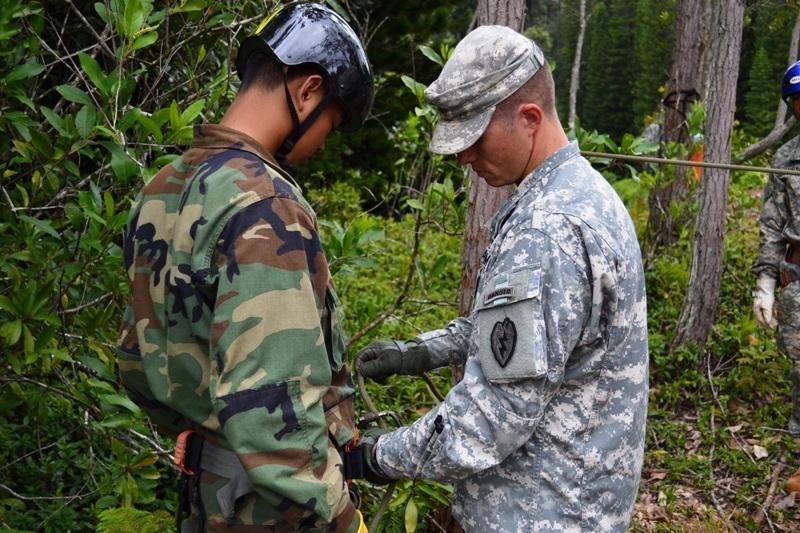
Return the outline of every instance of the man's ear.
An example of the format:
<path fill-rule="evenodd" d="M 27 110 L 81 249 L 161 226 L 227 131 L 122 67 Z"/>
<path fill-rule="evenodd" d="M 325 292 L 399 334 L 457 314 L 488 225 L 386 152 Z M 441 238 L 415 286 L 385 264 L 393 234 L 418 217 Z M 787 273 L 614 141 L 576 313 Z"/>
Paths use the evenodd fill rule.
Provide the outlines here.
<path fill-rule="evenodd" d="M 519 108 L 519 113 L 520 117 L 527 128 L 534 132 L 537 131 L 543 120 L 544 114 L 542 109 L 538 104 L 532 103 L 524 103 Z"/>
<path fill-rule="evenodd" d="M 325 95 L 326 89 L 324 78 L 318 74 L 312 74 L 310 75 L 298 78 L 292 95 L 295 101 L 295 106 L 299 115 L 304 112 L 309 113 L 316 108 Z"/>

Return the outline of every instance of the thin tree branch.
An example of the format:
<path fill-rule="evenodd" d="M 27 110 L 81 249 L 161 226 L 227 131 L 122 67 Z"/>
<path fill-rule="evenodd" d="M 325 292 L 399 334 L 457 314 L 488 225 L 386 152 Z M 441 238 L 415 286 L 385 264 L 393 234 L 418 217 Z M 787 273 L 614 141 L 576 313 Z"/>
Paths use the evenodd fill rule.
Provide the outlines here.
<path fill-rule="evenodd" d="M 752 520 L 759 526 L 765 517 L 771 526 L 768 513 L 775 499 L 780 477 L 785 465 L 779 462 L 774 465 L 770 484 L 767 495 L 764 502 L 760 506 Z"/>
<path fill-rule="evenodd" d="M 741 163 L 750 159 L 760 154 L 777 142 L 797 124 L 797 119 L 793 116 L 788 119 L 780 126 L 775 128 L 764 138 L 746 147 L 735 161 L 737 163 Z"/>

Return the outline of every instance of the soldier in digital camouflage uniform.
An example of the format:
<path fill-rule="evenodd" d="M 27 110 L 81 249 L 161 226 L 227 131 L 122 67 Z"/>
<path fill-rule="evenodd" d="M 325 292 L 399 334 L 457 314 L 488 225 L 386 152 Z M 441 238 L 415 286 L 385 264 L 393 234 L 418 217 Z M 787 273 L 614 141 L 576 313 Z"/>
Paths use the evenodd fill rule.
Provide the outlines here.
<path fill-rule="evenodd" d="M 754 313 L 758 321 L 766 327 L 777 328 L 777 341 L 779 349 L 793 360 L 791 375 L 793 385 L 792 398 L 792 412 L 788 426 L 789 432 L 796 437 L 800 437 L 800 282 L 800 190 L 800 176 L 771 174 L 764 192 L 762 212 L 760 218 L 760 243 L 759 256 L 754 267 L 758 277 L 754 294 Z M 800 120 L 800 60 L 789 67 L 783 76 L 782 96 L 796 117 Z M 777 168 L 800 169 L 800 136 L 792 139 L 780 147 L 773 158 L 772 166 Z M 777 313 L 773 313 L 775 288 L 778 284 L 782 287 L 778 298 Z"/>
<path fill-rule="evenodd" d="M 372 74 L 361 42 L 345 21 L 324 5 L 296 3 L 277 12 L 243 43 L 236 62 L 243 86 L 219 125 L 196 126 L 193 146 L 149 181 L 133 204 L 125 235 L 124 256 L 132 292 L 120 331 L 119 364 L 122 384 L 162 431 L 171 436 L 192 428 L 202 437 L 199 465 L 188 484 L 192 518 L 183 522 L 182 531 L 367 531 L 343 480 L 341 449 L 354 437 L 353 382 L 345 361 L 345 345 L 339 318 L 339 305 L 319 238 L 316 217 L 287 169 L 302 163 L 322 147 L 332 128 L 359 128 L 370 108 L 373 96 Z"/>
<path fill-rule="evenodd" d="M 537 44 L 504 26 L 483 26 L 468 34 L 457 46 L 438 79 L 426 91 L 426 97 L 441 113 L 430 147 L 433 152 L 458 155 L 459 164 L 468 164 L 491 185 L 517 184 L 516 192 L 499 210 L 491 225 L 492 240 L 483 258 L 472 314 L 407 342 L 380 341 L 358 352 L 355 368 L 362 375 L 380 380 L 392 374 L 413 374 L 455 362 L 466 362 L 465 376 L 434 409 L 412 424 L 376 438 L 369 467 L 388 477 L 431 479 L 455 484 L 454 514 L 465 530 L 478 532 L 625 531 L 630 521 L 642 467 L 648 394 L 648 357 L 645 290 L 640 251 L 632 221 L 614 190 L 581 156 L 576 142 L 569 142 L 555 113 L 552 75 Z"/>

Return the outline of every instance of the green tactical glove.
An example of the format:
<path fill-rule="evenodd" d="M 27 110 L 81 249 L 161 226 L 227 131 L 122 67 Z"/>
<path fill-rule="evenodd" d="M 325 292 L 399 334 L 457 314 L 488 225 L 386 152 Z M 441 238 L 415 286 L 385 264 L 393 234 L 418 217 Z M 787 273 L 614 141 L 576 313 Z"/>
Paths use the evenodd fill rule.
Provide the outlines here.
<path fill-rule="evenodd" d="M 416 340 L 406 341 L 377 341 L 364 348 L 357 353 L 355 362 L 356 370 L 359 375 L 380 381 L 389 376 L 397 374 L 408 375 L 418 375 L 437 367 L 432 360 L 430 352 L 425 344 Z"/>
<path fill-rule="evenodd" d="M 385 485 L 394 482 L 396 479 L 391 478 L 381 469 L 376 460 L 375 455 L 375 446 L 379 437 L 390 431 L 379 428 L 371 428 L 363 432 L 354 451 L 361 462 L 361 467 L 363 474 L 363 478 L 372 484 L 377 485 Z"/>

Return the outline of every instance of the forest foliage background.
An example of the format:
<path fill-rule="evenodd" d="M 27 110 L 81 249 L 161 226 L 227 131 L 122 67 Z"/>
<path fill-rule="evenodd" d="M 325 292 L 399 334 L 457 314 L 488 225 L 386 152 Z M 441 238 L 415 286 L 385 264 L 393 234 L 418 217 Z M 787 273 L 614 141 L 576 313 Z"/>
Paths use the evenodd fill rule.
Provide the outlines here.
<path fill-rule="evenodd" d="M 173 443 L 159 436 L 117 384 L 114 354 L 116 331 L 127 292 L 120 248 L 122 227 L 137 188 L 190 142 L 193 123 L 218 121 L 237 89 L 231 62 L 239 43 L 276 2 L 252 0 L 153 0 L 55 1 L 0 0 L 0 350 L 0 528 L 24 531 L 169 531 L 176 501 L 176 475 L 169 458 Z M 788 360 L 777 353 L 771 332 L 758 328 L 750 311 L 751 268 L 757 249 L 757 219 L 764 174 L 740 171 L 732 174 L 720 309 L 711 337 L 705 347 L 668 348 L 688 281 L 692 241 L 691 223 L 682 228 L 674 247 L 651 249 L 646 231 L 648 193 L 655 184 L 674 178 L 672 167 L 639 166 L 598 159 L 596 165 L 621 194 L 640 230 L 646 263 L 651 347 L 651 391 L 646 465 L 633 528 L 640 531 L 797 530 L 799 506 L 779 482 L 800 465 L 800 445 L 785 433 L 789 402 Z M 299 176 L 320 218 L 325 243 L 348 320 L 352 354 L 372 338 L 404 338 L 441 325 L 457 315 L 460 253 L 467 179 L 453 161 L 426 152 L 434 114 L 420 92 L 436 76 L 442 59 L 468 28 L 477 2 L 406 0 L 328 0 L 363 34 L 379 85 L 375 106 L 366 127 L 354 135 L 332 137 L 325 152 Z M 666 149 L 639 137 L 647 125 L 660 122 L 671 58 L 677 0 L 588 0 L 589 19 L 577 106 L 579 127 L 570 133 L 585 150 L 661 154 Z M 738 79 L 734 154 L 772 130 L 792 28 L 800 5 L 794 0 L 748 0 Z M 560 115 L 564 120 L 578 23 L 576 1 L 530 0 L 525 31 L 541 45 L 555 70 Z M 385 531 L 431 530 L 449 501 L 450 488 L 433 483 L 401 482 L 379 527 Z M 422 380 L 395 377 L 385 386 L 367 385 L 374 402 L 409 422 L 435 402 Z M 381 492 L 363 485 L 367 517 L 376 507 Z M 687 118 L 692 134 L 702 134 L 702 105 Z M 446 371 L 431 376 L 432 384 L 442 392 L 450 384 Z M 751 163 L 767 165 L 772 149 Z"/>

